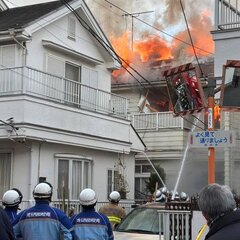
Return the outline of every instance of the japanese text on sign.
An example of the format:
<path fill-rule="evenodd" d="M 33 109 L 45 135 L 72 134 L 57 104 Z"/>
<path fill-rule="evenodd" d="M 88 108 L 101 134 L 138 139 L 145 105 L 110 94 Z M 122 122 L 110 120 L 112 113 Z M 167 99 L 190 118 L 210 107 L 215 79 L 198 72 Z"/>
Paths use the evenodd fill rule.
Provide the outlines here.
<path fill-rule="evenodd" d="M 193 147 L 227 147 L 234 146 L 236 137 L 235 136 L 235 132 L 233 131 L 205 131 L 203 132 L 194 132 L 190 134 L 190 146 Z"/>

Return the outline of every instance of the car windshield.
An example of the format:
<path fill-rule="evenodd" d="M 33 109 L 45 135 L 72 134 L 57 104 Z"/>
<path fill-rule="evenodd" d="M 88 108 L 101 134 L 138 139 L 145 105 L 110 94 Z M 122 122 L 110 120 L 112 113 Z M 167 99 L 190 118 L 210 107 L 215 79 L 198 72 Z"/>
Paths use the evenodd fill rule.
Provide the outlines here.
<path fill-rule="evenodd" d="M 158 214 L 156 209 L 146 208 L 137 208 L 132 211 L 132 212 L 128 214 L 124 220 L 119 224 L 116 230 L 116 231 L 127 232 L 147 233 L 148 234 L 159 234 L 159 221 Z"/>

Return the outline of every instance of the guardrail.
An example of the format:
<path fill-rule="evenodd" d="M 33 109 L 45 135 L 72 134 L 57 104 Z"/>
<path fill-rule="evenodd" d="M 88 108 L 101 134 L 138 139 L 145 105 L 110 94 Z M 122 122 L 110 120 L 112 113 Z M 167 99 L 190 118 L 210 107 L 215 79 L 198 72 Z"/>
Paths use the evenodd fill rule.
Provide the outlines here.
<path fill-rule="evenodd" d="M 173 112 L 157 112 L 153 113 L 146 113 L 136 114 L 132 115 L 132 123 L 135 129 L 138 130 L 155 130 L 167 128 L 178 128 L 183 129 L 183 128 L 187 129 L 191 129 L 192 125 L 194 121 L 192 116 L 185 116 L 184 118 L 178 117 L 173 116 Z"/>
<path fill-rule="evenodd" d="M 14 67 L 12 68 L 4 68 L 0 69 L 0 96 L 21 94 L 25 94 L 61 103 L 66 105 L 111 115 L 123 118 L 127 118 L 127 99 L 121 96 L 82 84 L 82 83 L 61 77 L 28 67 Z"/>

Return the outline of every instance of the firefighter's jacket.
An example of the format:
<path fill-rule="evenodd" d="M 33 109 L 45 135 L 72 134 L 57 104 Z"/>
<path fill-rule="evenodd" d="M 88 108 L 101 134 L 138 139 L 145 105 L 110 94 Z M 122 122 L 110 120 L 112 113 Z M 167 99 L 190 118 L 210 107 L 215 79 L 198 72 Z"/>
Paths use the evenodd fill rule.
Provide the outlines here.
<path fill-rule="evenodd" d="M 73 227 L 73 234 L 74 240 L 94 240 L 92 239 L 101 240 L 112 240 L 114 239 L 111 225 L 107 217 L 106 216 L 95 211 L 94 207 L 90 208 L 92 209 L 85 209 L 80 213 L 76 215 L 71 218 L 71 223 Z"/>
<path fill-rule="evenodd" d="M 111 224 L 113 229 L 119 224 L 126 215 L 125 210 L 120 206 L 116 203 L 109 203 L 109 204 L 102 206 L 99 210 L 99 212 L 107 216 Z"/>
<path fill-rule="evenodd" d="M 0 239 L 3 240 L 14 240 L 14 237 L 12 225 L 7 215 L 4 210 L 3 210 L 1 206 L 0 209 Z"/>
<path fill-rule="evenodd" d="M 9 218 L 11 223 L 13 223 L 17 216 L 17 208 L 15 207 L 5 207 L 4 211 L 5 211 Z"/>
<path fill-rule="evenodd" d="M 68 240 L 72 240 L 71 228 L 71 224 L 69 218 L 59 209 L 49 206 L 48 201 L 37 201 L 35 206 L 31 208 L 25 210 L 19 213 L 13 224 L 14 232 L 16 239 L 33 240 L 57 240 L 61 239 Z"/>

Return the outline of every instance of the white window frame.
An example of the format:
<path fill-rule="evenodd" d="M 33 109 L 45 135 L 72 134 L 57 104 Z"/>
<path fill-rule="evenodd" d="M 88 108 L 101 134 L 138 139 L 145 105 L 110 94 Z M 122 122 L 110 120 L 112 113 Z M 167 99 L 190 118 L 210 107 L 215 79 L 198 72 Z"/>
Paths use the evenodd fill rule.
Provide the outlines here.
<path fill-rule="evenodd" d="M 71 79 L 69 79 L 80 83 L 81 83 L 82 75 L 82 66 L 69 61 L 65 61 L 64 68 L 64 77 L 67 78 L 66 75 L 66 71 L 67 65 L 72 66 L 78 69 L 78 78 L 77 80 Z"/>
<path fill-rule="evenodd" d="M 109 194 L 113 191 L 118 190 L 116 189 L 117 185 L 116 179 L 118 172 L 116 169 L 107 169 L 107 199 L 109 198 Z M 109 186 L 108 177 L 110 171 L 112 173 L 111 186 Z"/>
<path fill-rule="evenodd" d="M 10 166 L 9 181 L 9 186 L 7 186 L 3 187 L 2 193 L 1 197 L 2 196 L 4 192 L 10 189 L 12 184 L 12 176 L 13 160 L 13 151 L 9 150 L 5 149 L 7 150 L 0 150 L 0 154 L 10 154 Z"/>
<path fill-rule="evenodd" d="M 78 197 L 75 199 L 72 198 L 72 187 L 73 189 L 72 183 L 72 179 L 73 175 L 72 170 L 73 163 L 74 161 L 78 161 L 84 163 L 86 162 L 89 163 L 88 176 L 88 185 L 86 186 L 83 185 L 84 181 L 83 179 L 84 177 L 84 164 L 82 164 L 81 174 L 82 178 L 81 182 L 79 183 L 81 184 L 78 195 L 84 188 L 88 187 L 91 188 L 92 186 L 92 181 L 93 165 L 93 161 L 91 157 L 87 157 L 78 155 L 64 154 L 55 154 L 56 170 L 55 169 L 56 173 L 55 176 L 56 176 L 55 180 L 56 192 L 56 199 L 60 199 L 58 196 L 59 187 L 58 184 L 58 172 L 59 160 L 64 160 L 69 161 L 69 168 L 68 177 L 69 187 L 68 185 L 69 191 L 69 200 L 78 200 Z"/>

